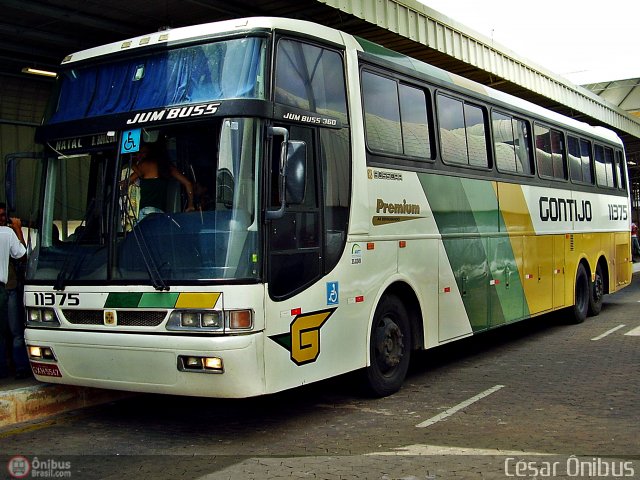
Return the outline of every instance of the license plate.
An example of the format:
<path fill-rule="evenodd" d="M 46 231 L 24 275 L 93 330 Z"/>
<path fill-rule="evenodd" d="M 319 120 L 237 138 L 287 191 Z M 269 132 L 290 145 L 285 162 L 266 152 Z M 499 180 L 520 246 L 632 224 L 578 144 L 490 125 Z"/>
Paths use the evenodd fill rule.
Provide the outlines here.
<path fill-rule="evenodd" d="M 57 365 L 33 362 L 31 362 L 31 366 L 34 374 L 42 376 L 59 377 L 63 377 Z"/>

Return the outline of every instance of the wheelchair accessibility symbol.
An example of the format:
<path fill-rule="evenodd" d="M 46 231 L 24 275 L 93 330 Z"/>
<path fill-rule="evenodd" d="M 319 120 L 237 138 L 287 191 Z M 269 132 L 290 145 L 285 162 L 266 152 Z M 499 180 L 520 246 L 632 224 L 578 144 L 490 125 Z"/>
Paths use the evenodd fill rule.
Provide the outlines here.
<path fill-rule="evenodd" d="M 124 131 L 122 137 L 121 150 L 120 154 L 134 153 L 139 151 L 140 147 L 141 129 L 133 129 L 135 130 Z"/>
<path fill-rule="evenodd" d="M 327 282 L 326 286 L 327 288 L 327 305 L 339 305 L 339 282 Z"/>

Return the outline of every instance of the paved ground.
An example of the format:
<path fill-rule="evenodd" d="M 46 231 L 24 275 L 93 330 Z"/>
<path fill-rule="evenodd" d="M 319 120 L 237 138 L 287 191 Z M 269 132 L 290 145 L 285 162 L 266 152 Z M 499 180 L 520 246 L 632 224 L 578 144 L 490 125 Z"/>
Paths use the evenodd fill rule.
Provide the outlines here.
<path fill-rule="evenodd" d="M 18 477 L 29 466 L 27 478 L 49 472 L 49 478 L 155 478 L 250 479 L 281 478 L 344 479 L 519 478 L 640 478 L 640 277 L 633 285 L 616 295 L 607 297 L 601 315 L 577 326 L 563 325 L 560 314 L 542 317 L 416 355 L 406 385 L 396 396 L 375 400 L 363 398 L 353 387 L 352 377 L 344 377 L 281 394 L 250 400 L 214 400 L 145 395 L 0 430 L 0 476 L 9 474 L 2 465 L 7 465 Z"/>

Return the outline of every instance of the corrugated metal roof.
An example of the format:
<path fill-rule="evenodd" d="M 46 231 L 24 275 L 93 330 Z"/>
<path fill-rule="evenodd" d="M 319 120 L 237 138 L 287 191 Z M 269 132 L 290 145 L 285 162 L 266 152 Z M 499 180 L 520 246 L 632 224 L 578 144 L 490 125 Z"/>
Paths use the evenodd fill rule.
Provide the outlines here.
<path fill-rule="evenodd" d="M 345 29 L 388 47 L 484 84 L 527 99 L 546 107 L 591 123 L 601 124 L 615 129 L 622 136 L 629 151 L 640 151 L 640 119 L 636 118 L 617 105 L 589 90 L 573 84 L 569 81 L 522 57 L 467 27 L 414 0 L 316 0 L 379 28 L 377 32 L 373 27 L 363 31 Z"/>
<path fill-rule="evenodd" d="M 585 122 L 614 128 L 623 139 L 629 154 L 640 156 L 640 120 L 624 112 L 624 104 L 609 103 L 610 97 L 601 98 L 592 91 L 576 86 L 463 25 L 414 0 L 234 0 L 164 0 L 160 3 L 152 0 L 85 0 L 3 0 L 3 24 L 0 29 L 4 41 L 0 43 L 0 75 L 19 76 L 22 66 L 41 66 L 53 69 L 67 53 L 152 32 L 164 27 L 176 27 L 254 15 L 279 16 L 308 20 L 346 31 L 467 78 L 525 99 Z"/>

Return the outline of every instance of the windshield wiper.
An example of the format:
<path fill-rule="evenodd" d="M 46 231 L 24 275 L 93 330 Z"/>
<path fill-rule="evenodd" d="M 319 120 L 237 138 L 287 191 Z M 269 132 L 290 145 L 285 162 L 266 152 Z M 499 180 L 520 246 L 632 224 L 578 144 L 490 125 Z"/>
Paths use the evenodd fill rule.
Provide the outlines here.
<path fill-rule="evenodd" d="M 159 291 L 168 291 L 170 290 L 163 278 L 157 266 L 142 230 L 136 226 L 137 218 L 133 218 L 134 223 L 131 230 L 142 258 L 145 268 L 154 288 Z M 122 213 L 127 216 L 129 212 L 134 210 L 129 196 L 129 186 L 128 181 L 124 186 L 121 197 L 122 201 Z M 126 226 L 126 221 L 121 223 Z"/>
<path fill-rule="evenodd" d="M 63 264 L 56 278 L 56 281 L 53 288 L 58 291 L 63 291 L 66 287 L 66 281 L 70 278 L 74 277 L 87 255 L 85 252 L 77 257 L 78 250 L 78 246 L 87 234 L 87 229 L 86 227 L 87 221 L 96 204 L 95 198 L 93 198 L 90 204 L 80 225 L 77 230 L 79 229 L 80 233 L 74 237 L 73 246 L 67 253 Z M 76 261 L 71 262 L 72 258 Z M 71 271 L 70 275 L 66 275 Z M 69 267 L 72 265 L 71 270 Z"/>

